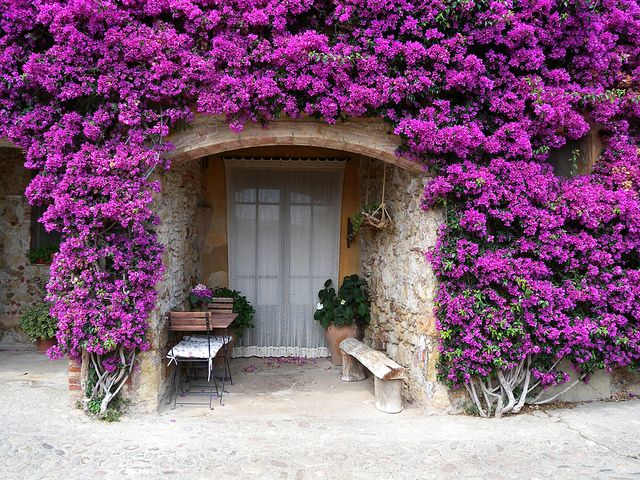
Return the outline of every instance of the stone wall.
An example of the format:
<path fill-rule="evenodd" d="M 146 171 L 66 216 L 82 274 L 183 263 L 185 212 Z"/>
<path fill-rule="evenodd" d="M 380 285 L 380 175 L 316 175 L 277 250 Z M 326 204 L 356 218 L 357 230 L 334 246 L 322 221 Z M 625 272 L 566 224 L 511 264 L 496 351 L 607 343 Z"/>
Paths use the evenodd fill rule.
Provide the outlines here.
<path fill-rule="evenodd" d="M 438 357 L 437 336 L 433 309 L 437 283 L 434 275 L 425 257 L 425 252 L 435 244 L 438 227 L 442 221 L 441 213 L 433 210 L 425 212 L 420 205 L 424 182 L 429 180 L 424 174 L 415 174 L 387 164 L 386 176 L 385 201 L 393 219 L 393 227 L 378 232 L 366 227 L 360 231 L 362 273 L 369 283 L 372 305 L 372 321 L 365 333 L 365 341 L 373 347 L 384 351 L 393 359 L 408 370 L 408 379 L 404 382 L 403 393 L 406 400 L 430 408 L 453 411 L 460 407 L 462 396 L 448 392 L 436 379 L 436 365 Z M 361 164 L 362 205 L 380 200 L 384 164 L 376 160 L 363 160 Z"/>
<path fill-rule="evenodd" d="M 159 241 L 164 245 L 163 263 L 165 267 L 163 278 L 156 288 L 158 292 L 157 306 L 150 316 L 147 336 L 152 349 L 139 355 L 139 362 L 125 395 L 132 401 L 134 408 L 139 411 L 155 411 L 164 399 L 167 390 L 169 373 L 166 360 L 168 333 L 165 315 L 167 311 L 187 307 L 188 292 L 200 277 L 200 258 L 198 246 L 199 203 L 201 198 L 201 169 L 199 160 L 175 162 L 169 171 L 156 175 L 162 184 L 162 192 L 156 196 L 154 208 L 161 221 L 157 229 Z"/>
<path fill-rule="evenodd" d="M 394 228 L 381 231 L 364 230 L 360 233 L 362 255 L 362 272 L 369 283 L 372 303 L 372 323 L 365 333 L 365 341 L 375 348 L 385 351 L 393 359 L 408 370 L 408 378 L 404 385 L 403 394 L 409 402 L 443 411 L 460 412 L 465 400 L 464 391 L 450 391 L 437 381 L 438 339 L 433 311 L 437 281 L 423 253 L 435 244 L 438 227 L 443 220 L 440 212 L 433 210 L 425 212 L 420 207 L 420 200 L 427 177 L 387 165 L 385 200 L 394 221 Z M 613 372 L 597 371 L 587 383 L 582 383 L 559 397 L 560 401 L 574 402 L 599 400 L 640 394 L 640 376 L 624 368 Z M 361 174 L 363 205 L 379 199 L 383 176 L 383 163 L 375 160 L 362 160 Z M 568 364 L 564 368 L 571 376 L 575 375 Z M 370 195 L 366 199 L 367 188 Z"/>
<path fill-rule="evenodd" d="M 157 307 L 150 317 L 147 334 L 152 347 L 150 351 L 140 354 L 138 366 L 125 393 L 137 410 L 152 411 L 157 409 L 165 393 L 167 384 L 167 370 L 165 358 L 168 335 L 164 313 L 170 309 L 186 307 L 187 292 L 199 278 L 200 259 L 198 246 L 199 206 L 201 195 L 201 176 L 200 161 L 175 162 L 172 170 L 155 175 L 162 184 L 162 191 L 155 199 L 155 209 L 161 220 L 157 230 L 159 239 L 165 247 L 163 258 L 165 269 L 163 279 L 157 287 L 158 295 Z M 31 265 L 26 256 L 30 246 L 31 209 L 24 195 L 24 191 L 29 181 L 30 173 L 23 166 L 23 157 L 20 150 L 0 147 L 0 349 L 33 349 L 32 345 L 18 327 L 19 314 L 27 307 L 41 300 L 45 294 L 45 287 L 49 274 L 49 265 Z"/>
<path fill-rule="evenodd" d="M 27 258 L 30 245 L 31 208 L 24 196 L 24 191 L 29 181 L 30 175 L 23 165 L 23 156 L 20 150 L 9 148 L 0 148 L 0 348 L 13 349 L 33 348 L 18 326 L 19 315 L 27 307 L 42 300 L 49 274 L 49 265 L 32 265 Z"/>

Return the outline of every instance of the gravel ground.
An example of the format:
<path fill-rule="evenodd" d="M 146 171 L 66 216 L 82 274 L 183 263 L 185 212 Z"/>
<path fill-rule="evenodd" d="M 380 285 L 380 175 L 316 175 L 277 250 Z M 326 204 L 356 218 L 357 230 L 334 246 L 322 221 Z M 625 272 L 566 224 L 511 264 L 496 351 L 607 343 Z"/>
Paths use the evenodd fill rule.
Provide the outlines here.
<path fill-rule="evenodd" d="M 375 411 L 369 383 L 343 384 L 336 379 L 337 371 L 323 361 L 294 365 L 251 360 L 232 361 L 235 379 L 224 406 L 211 411 L 202 407 L 165 408 L 158 414 L 129 414 L 117 423 L 108 424 L 90 419 L 80 411 L 70 408 L 66 388 L 66 362 L 50 362 L 33 353 L 0 352 L 0 479 L 166 479 L 334 479 L 529 478 L 533 479 L 640 478 L 640 401 L 585 404 L 571 409 L 540 411 L 497 420 L 432 414 L 413 407 L 395 416 Z"/>

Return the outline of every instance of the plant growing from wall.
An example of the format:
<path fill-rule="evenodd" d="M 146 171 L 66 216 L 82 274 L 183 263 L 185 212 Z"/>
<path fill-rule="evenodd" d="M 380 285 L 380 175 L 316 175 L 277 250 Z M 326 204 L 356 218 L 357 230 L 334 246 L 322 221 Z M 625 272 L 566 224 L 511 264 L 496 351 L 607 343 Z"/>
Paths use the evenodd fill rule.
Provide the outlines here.
<path fill-rule="evenodd" d="M 224 287 L 219 287 L 213 290 L 213 296 L 216 297 L 233 298 L 233 312 L 239 314 L 230 326 L 230 328 L 238 338 L 242 337 L 246 329 L 254 327 L 253 321 L 255 314 L 255 309 L 248 300 L 241 292 Z"/>
<path fill-rule="evenodd" d="M 441 339 L 440 379 L 453 386 L 465 385 L 479 414 L 483 416 L 516 413 L 527 403 L 547 403 L 598 369 L 637 363 L 639 335 L 637 318 L 640 272 L 636 245 L 640 242 L 638 194 L 636 190 L 616 187 L 598 174 L 565 180 L 549 175 L 550 165 L 495 160 L 487 167 L 450 168 L 446 177 L 431 184 L 427 190 L 427 208 L 442 201 L 447 216 L 442 235 L 430 258 L 441 283 L 437 301 L 437 313 Z M 567 384 L 570 376 L 558 368 L 562 360 L 572 363 L 579 379 Z M 467 191 L 464 185 L 485 184 L 493 194 L 488 200 L 483 189 Z M 546 387 L 566 384 L 551 395 Z M 464 194 L 464 208 L 455 200 Z"/>
<path fill-rule="evenodd" d="M 92 365 L 89 365 L 87 372 L 87 380 L 84 394 L 85 398 L 85 406 L 86 410 L 89 414 L 109 423 L 119 421 L 127 406 L 127 402 L 120 397 L 114 397 L 106 410 L 102 411 L 102 404 L 103 398 L 100 397 L 97 387 L 98 383 L 98 374 Z M 81 404 L 84 402 L 78 402 Z"/>
<path fill-rule="evenodd" d="M 437 312 L 441 337 L 441 375 L 454 386 L 475 391 L 484 414 L 514 412 L 512 396 L 524 391 L 524 401 L 536 394 L 523 387 L 527 377 L 542 387 L 566 381 L 553 365 L 565 358 L 585 376 L 595 369 L 634 366 L 640 362 L 638 272 L 640 82 L 640 9 L 637 0 L 585 1 L 490 1 L 420 2 L 380 0 L 221 1 L 103 2 L 6 0 L 0 8 L 0 133 L 25 151 L 25 166 L 37 172 L 25 193 L 32 204 L 48 206 L 41 220 L 47 230 L 60 232 L 63 240 L 52 263 L 48 292 L 58 327 L 58 345 L 48 353 L 76 357 L 86 350 L 97 373 L 97 394 L 103 413 L 129 377 L 137 353 L 150 347 L 144 335 L 163 269 L 151 200 L 160 187 L 156 173 L 171 166 L 164 155 L 172 146 L 164 142 L 171 130 L 189 123 L 195 112 L 226 116 L 232 129 L 240 130 L 246 121 L 267 122 L 278 115 L 315 115 L 332 124 L 346 117 L 383 116 L 402 140 L 401 154 L 423 164 L 431 178 L 425 192 L 425 208 L 446 204 L 447 220 L 431 258 L 440 281 Z M 597 123 L 606 145 L 597 166 L 591 174 L 560 182 L 546 165 L 549 152 L 585 135 Z"/>

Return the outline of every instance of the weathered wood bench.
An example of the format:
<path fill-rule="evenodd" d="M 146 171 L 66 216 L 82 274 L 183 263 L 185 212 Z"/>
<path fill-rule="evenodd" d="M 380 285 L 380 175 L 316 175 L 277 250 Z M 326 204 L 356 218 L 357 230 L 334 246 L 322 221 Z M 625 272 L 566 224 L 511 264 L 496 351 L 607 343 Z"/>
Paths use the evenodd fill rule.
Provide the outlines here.
<path fill-rule="evenodd" d="M 399 413 L 403 408 L 401 394 L 402 381 L 405 377 L 405 369 L 389 358 L 382 352 L 375 350 L 354 338 L 347 338 L 341 342 L 339 346 L 342 354 L 342 380 L 346 382 L 362 381 L 366 378 L 365 368 L 374 375 L 374 391 L 376 408 L 386 413 Z"/>

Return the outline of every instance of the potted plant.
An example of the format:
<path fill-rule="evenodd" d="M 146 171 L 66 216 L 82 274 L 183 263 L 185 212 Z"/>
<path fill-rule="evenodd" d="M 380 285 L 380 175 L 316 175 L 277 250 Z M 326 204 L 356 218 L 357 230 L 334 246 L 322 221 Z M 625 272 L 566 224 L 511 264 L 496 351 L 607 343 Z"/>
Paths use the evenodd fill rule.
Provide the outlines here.
<path fill-rule="evenodd" d="M 198 311 L 206 311 L 207 305 L 213 297 L 213 293 L 206 285 L 202 284 L 198 284 L 190 290 L 189 300 L 192 309 Z"/>
<path fill-rule="evenodd" d="M 350 218 L 350 228 L 348 234 L 348 242 L 351 244 L 359 232 L 362 226 L 366 226 L 376 230 L 383 230 L 390 227 L 393 224 L 391 216 L 387 208 L 385 201 L 386 171 L 386 163 L 384 166 L 382 188 L 380 202 L 368 203 L 369 191 L 368 185 L 369 179 L 367 174 L 367 183 L 365 205 L 353 218 Z"/>
<path fill-rule="evenodd" d="M 25 311 L 20 318 L 20 323 L 21 327 L 27 336 L 36 344 L 38 351 L 43 353 L 56 344 L 56 340 L 55 336 L 57 329 L 57 322 L 50 314 L 50 304 L 42 302 L 32 306 Z"/>
<path fill-rule="evenodd" d="M 52 259 L 53 254 L 57 252 L 58 248 L 54 246 L 47 246 L 43 247 L 32 248 L 28 251 L 27 256 L 31 264 L 50 264 Z"/>
<path fill-rule="evenodd" d="M 349 242 L 353 242 L 357 236 L 363 225 L 370 227 L 376 230 L 382 230 L 390 226 L 392 222 L 390 215 L 384 203 L 373 203 L 365 206 L 356 214 L 350 219 L 351 226 L 348 235 Z"/>
<path fill-rule="evenodd" d="M 324 287 L 318 294 L 319 300 L 314 317 L 324 327 L 328 348 L 331 354 L 331 360 L 334 365 L 342 365 L 342 360 L 339 345 L 345 338 L 352 337 L 360 338 L 364 328 L 370 322 L 370 303 L 366 281 L 355 274 L 344 278 L 337 295 L 330 279 L 325 282 Z"/>

